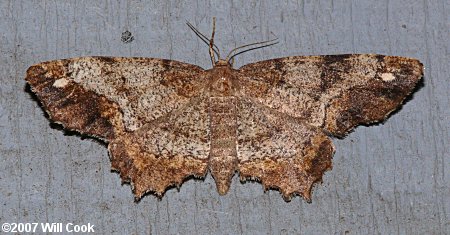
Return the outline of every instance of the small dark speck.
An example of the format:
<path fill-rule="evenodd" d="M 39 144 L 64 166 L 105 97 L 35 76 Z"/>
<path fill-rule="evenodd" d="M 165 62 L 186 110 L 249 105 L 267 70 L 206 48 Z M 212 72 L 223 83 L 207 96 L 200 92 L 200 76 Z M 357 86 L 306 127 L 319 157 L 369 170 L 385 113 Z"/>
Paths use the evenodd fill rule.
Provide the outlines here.
<path fill-rule="evenodd" d="M 400 27 L 405 28 L 406 28 L 406 25 L 404 24 Z"/>
<path fill-rule="evenodd" d="M 121 40 L 123 43 L 129 43 L 133 41 L 134 39 L 134 35 L 133 37 L 132 33 L 127 30 L 128 31 L 125 31 L 122 33 Z"/>

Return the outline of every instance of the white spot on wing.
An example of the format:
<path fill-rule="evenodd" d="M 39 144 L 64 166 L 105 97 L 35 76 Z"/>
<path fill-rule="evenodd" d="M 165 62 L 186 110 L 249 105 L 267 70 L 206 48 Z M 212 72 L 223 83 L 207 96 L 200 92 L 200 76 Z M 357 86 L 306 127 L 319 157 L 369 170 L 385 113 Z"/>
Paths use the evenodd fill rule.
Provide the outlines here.
<path fill-rule="evenodd" d="M 381 74 L 381 79 L 384 81 L 391 81 L 395 79 L 395 76 L 391 73 L 385 73 Z"/>
<path fill-rule="evenodd" d="M 56 80 L 53 84 L 54 87 L 61 88 L 65 87 L 69 82 L 66 78 L 63 78 Z"/>

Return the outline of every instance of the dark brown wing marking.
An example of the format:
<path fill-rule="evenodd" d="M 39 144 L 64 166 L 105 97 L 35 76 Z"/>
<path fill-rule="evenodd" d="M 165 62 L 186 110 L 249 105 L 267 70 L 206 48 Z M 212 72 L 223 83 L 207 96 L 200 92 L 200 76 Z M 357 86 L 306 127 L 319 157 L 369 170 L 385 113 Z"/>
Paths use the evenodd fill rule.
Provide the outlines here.
<path fill-rule="evenodd" d="M 417 60 L 403 57 L 364 54 L 360 55 L 301 56 L 289 57 L 258 62 L 244 66 L 240 69 L 243 84 L 242 95 L 253 98 L 258 102 L 276 110 L 304 120 L 305 122 L 314 126 L 325 128 L 329 132 L 338 136 L 342 136 L 359 124 L 381 121 L 391 112 L 398 108 L 407 95 L 411 93 L 417 83 L 423 75 L 423 65 Z"/>
<path fill-rule="evenodd" d="M 204 72 L 200 67 L 175 61 L 146 58 L 90 57 L 83 57 L 71 59 L 50 61 L 31 66 L 28 70 L 26 80 L 43 104 L 51 119 L 70 129 L 109 140 L 115 137 L 115 132 L 132 131 L 136 130 L 145 124 L 183 106 L 204 85 L 199 77 Z"/>

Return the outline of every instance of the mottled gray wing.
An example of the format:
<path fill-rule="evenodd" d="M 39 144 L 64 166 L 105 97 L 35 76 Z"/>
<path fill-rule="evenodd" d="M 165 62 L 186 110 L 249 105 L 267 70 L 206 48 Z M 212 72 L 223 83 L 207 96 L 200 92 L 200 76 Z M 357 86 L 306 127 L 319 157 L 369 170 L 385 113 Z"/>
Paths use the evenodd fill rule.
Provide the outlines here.
<path fill-rule="evenodd" d="M 298 56 L 268 60 L 245 65 L 239 69 L 242 95 L 279 112 L 298 118 L 311 125 L 322 128 L 336 136 L 342 136 L 359 124 L 375 122 L 385 119 L 388 114 L 398 108 L 402 102 L 412 91 L 423 74 L 423 65 L 417 60 L 403 57 L 368 54 L 355 55 Z"/>
<path fill-rule="evenodd" d="M 127 133 L 111 141 L 109 145 L 109 150 L 113 169 L 119 171 L 123 181 L 131 183 L 136 198 L 138 199 L 148 192 L 153 192 L 160 196 L 162 196 L 168 187 L 175 186 L 179 187 L 188 176 L 204 177 L 208 169 L 208 162 L 210 150 L 210 132 L 209 107 L 209 99 L 204 96 L 200 96 L 191 99 L 188 105 L 174 111 L 169 115 L 145 125 L 137 131 Z"/>
<path fill-rule="evenodd" d="M 286 200 L 290 200 L 292 196 L 298 194 L 303 196 L 306 200 L 311 201 L 311 190 L 314 183 L 322 180 L 322 177 L 325 171 L 331 169 L 331 161 L 334 151 L 334 147 L 329 137 L 319 128 L 308 125 L 295 118 L 283 114 L 264 106 L 245 99 L 240 99 L 238 106 L 238 115 L 237 119 L 238 127 L 237 136 L 238 162 L 238 168 L 241 180 L 256 180 L 261 181 L 265 189 L 273 188 L 278 189 Z"/>
<path fill-rule="evenodd" d="M 197 66 L 170 60 L 143 58 L 95 57 L 81 57 L 69 59 L 44 62 L 30 67 L 27 72 L 26 80 L 30 85 L 32 90 L 37 96 L 52 120 L 61 124 L 66 128 L 78 131 L 82 133 L 95 136 L 110 141 L 124 131 L 135 131 L 147 123 L 159 118 L 172 111 L 182 107 L 189 101 L 204 84 L 201 77 L 204 70 Z"/>

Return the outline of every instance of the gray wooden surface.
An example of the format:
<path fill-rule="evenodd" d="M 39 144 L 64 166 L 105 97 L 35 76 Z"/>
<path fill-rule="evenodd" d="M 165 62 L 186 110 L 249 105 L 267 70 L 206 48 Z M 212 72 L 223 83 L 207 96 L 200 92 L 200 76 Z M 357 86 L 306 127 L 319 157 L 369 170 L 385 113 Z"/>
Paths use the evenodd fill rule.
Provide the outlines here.
<path fill-rule="evenodd" d="M 450 69 L 450 4 L 449 0 L 317 1 L 246 1 L 179 1 L 12 1 L 0 0 L 0 7 L 0 131 L 0 222 L 55 222 L 83 224 L 94 224 L 96 233 L 113 234 L 367 234 L 450 234 L 450 143 L 449 79 Z M 236 57 L 236 67 L 255 61 L 292 55 L 358 53 L 376 53 L 419 58 L 426 67 L 424 84 L 400 110 L 383 124 L 358 128 L 345 139 L 334 141 L 337 149 L 333 162 L 334 169 L 326 173 L 323 184 L 316 185 L 311 204 L 298 197 L 286 203 L 277 191 L 264 192 L 258 183 L 242 183 L 234 176 L 231 191 L 225 196 L 218 196 L 212 178 L 186 181 L 179 190 L 172 189 L 160 200 L 150 194 L 135 204 L 129 185 L 122 185 L 118 174 L 110 172 L 110 164 L 105 146 L 89 139 L 66 133 L 50 125 L 42 110 L 25 89 L 24 75 L 28 66 L 42 61 L 79 56 L 96 55 L 157 57 L 178 60 L 210 68 L 207 48 L 185 24 L 187 20 L 209 35 L 213 16 L 217 17 L 216 41 L 224 53 L 238 45 L 279 37 L 280 44 Z M 133 34 L 135 40 L 127 44 L 121 41 L 122 32 L 127 30 Z"/>

